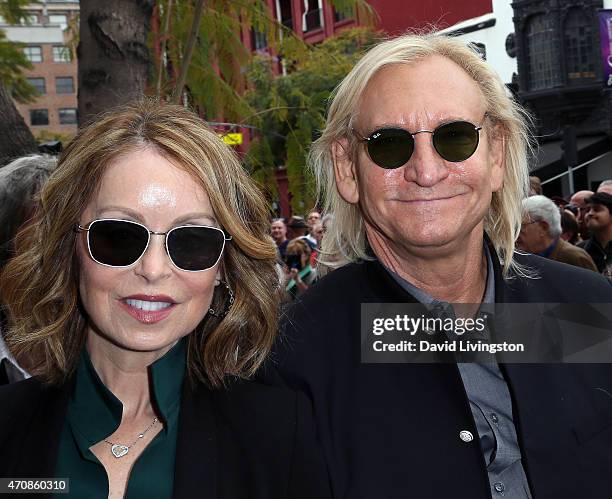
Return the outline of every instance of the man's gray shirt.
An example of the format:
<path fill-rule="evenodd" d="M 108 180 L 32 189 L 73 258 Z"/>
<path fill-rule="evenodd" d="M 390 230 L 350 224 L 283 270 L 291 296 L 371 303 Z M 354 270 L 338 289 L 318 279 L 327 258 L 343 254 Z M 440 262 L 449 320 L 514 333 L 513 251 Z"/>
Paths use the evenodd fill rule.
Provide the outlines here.
<path fill-rule="evenodd" d="M 470 404 L 485 460 L 492 496 L 510 499 L 532 499 L 522 462 L 522 458 L 512 414 L 512 403 L 508 387 L 497 363 L 493 361 L 489 363 L 457 363 L 458 367 Z M 432 305 L 443 314 L 455 315 L 451 305 L 437 300 L 387 268 L 389 272 L 402 288 L 423 304 Z M 484 245 L 487 262 L 487 281 L 482 303 L 487 304 L 495 304 L 495 281 L 491 257 L 488 247 Z"/>

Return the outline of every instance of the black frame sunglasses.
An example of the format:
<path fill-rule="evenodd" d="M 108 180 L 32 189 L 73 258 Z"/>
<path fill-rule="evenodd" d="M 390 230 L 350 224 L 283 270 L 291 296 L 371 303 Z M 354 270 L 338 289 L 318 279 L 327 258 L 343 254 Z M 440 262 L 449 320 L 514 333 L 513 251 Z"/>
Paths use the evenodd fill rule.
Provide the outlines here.
<path fill-rule="evenodd" d="M 430 133 L 432 137 L 432 145 L 440 157 L 449 162 L 461 162 L 466 160 L 474 154 L 478 147 L 480 135 L 487 114 L 485 114 L 481 125 L 475 125 L 470 122 L 461 120 L 444 123 L 432 130 L 418 130 L 413 132 L 400 128 L 388 127 L 375 130 L 367 137 L 362 137 L 353 129 L 360 142 L 367 142 L 366 149 L 369 157 L 378 166 L 385 169 L 396 169 L 406 164 L 412 156 L 415 146 L 414 136 L 421 133 Z"/>
<path fill-rule="evenodd" d="M 131 266 L 137 263 L 145 253 L 149 246 L 152 235 L 165 236 L 164 246 L 169 259 L 177 269 L 188 272 L 199 272 L 208 270 L 218 263 L 223 253 L 225 246 L 225 242 L 233 239 L 220 228 L 202 225 L 183 225 L 175 227 L 166 232 L 158 232 L 150 230 L 144 225 L 135 221 L 110 218 L 93 219 L 86 227 L 76 223 L 75 231 L 87 233 L 87 246 L 90 257 L 97 263 L 104 266 L 118 268 L 123 268 Z"/>

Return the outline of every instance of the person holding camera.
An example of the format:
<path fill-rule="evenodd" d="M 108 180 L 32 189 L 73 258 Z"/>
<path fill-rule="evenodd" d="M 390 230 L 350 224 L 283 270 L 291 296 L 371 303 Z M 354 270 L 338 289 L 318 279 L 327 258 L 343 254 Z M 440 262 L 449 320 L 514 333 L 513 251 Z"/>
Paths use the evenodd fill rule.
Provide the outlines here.
<path fill-rule="evenodd" d="M 311 249 L 307 242 L 301 238 L 297 238 L 290 241 L 287 247 L 285 261 L 286 265 L 285 280 L 285 301 L 292 301 L 298 296 L 308 289 L 317 278 L 317 274 L 316 269 L 312 268 L 310 261 Z"/>

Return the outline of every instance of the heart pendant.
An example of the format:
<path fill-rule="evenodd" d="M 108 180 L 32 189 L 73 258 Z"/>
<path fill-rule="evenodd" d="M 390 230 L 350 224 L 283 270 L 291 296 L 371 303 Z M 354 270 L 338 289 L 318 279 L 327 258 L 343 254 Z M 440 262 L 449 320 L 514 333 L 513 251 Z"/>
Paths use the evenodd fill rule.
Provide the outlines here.
<path fill-rule="evenodd" d="M 112 454 L 117 458 L 121 458 L 122 457 L 128 453 L 129 449 L 127 446 L 120 444 L 116 444 L 112 445 L 111 450 Z"/>

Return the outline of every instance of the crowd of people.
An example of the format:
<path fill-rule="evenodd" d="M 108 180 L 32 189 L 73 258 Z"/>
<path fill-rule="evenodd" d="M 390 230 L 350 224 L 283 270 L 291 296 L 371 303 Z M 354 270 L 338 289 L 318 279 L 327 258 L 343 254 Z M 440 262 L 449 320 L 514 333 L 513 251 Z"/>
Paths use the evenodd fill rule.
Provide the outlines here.
<path fill-rule="evenodd" d="M 612 278 L 612 179 L 602 181 L 596 192 L 581 190 L 570 196 L 567 200 L 559 196 L 547 197 L 543 194 L 539 177 L 530 177 L 530 194 L 522 202 L 523 215 L 520 230 L 516 243 L 517 250 L 537 255 L 557 261 L 591 270 Z M 319 211 L 313 210 L 305 217 L 293 216 L 288 219 L 276 218 L 271 221 L 270 233 L 277 246 L 279 264 L 282 269 L 282 281 L 286 291 L 285 300 L 292 301 L 318 279 L 317 271 L 318 257 L 326 227 L 334 218 L 330 213 L 322 217 Z M 332 270 L 326 266 L 325 270 Z"/>
<path fill-rule="evenodd" d="M 596 193 L 588 190 L 582 190 L 575 193 L 567 200 L 558 196 L 551 198 L 543 196 L 537 177 L 531 177 L 532 183 L 529 197 L 523 200 L 523 218 L 517 244 L 518 249 L 564 263 L 581 267 L 601 273 L 608 277 L 612 277 L 612 179 L 601 182 Z"/>
<path fill-rule="evenodd" d="M 457 341 L 461 331 L 414 331 L 440 351 L 425 361 L 407 351 L 390 362 L 369 362 L 364 308 L 406 305 L 434 320 L 478 320 L 485 325 L 473 342 L 480 344 L 496 341 L 497 304 L 611 305 L 612 180 L 603 181 L 596 192 L 579 191 L 567 199 L 543 196 L 539 179 L 529 176 L 530 128 L 526 114 L 479 52 L 456 38 L 433 33 L 404 35 L 374 45 L 333 92 L 325 126 L 307 156 L 318 185 L 320 208 L 300 216 L 270 219 L 265 198 L 233 152 L 197 115 L 184 107 L 148 100 L 118 107 L 82 128 L 56 161 L 35 155 L 0 168 L 0 227 L 10 228 L 3 236 L 0 276 L 0 478 L 29 477 L 30 482 L 70 477 L 70 498 L 332 499 L 418 498 L 596 499 L 610 491 L 612 462 L 612 363 L 506 362 L 503 356 L 465 362 L 440 347 Z M 569 348 L 557 324 L 536 320 L 528 324 L 529 333 L 544 354 Z"/>
<path fill-rule="evenodd" d="M 318 277 L 317 270 L 318 256 L 325 230 L 324 223 L 329 223 L 331 217 L 328 216 L 326 220 L 322 220 L 319 212 L 313 209 L 306 218 L 299 216 L 293 216 L 288 220 L 281 218 L 273 219 L 270 226 L 270 233 L 277 246 L 278 256 L 278 264 L 282 270 L 281 279 L 285 292 L 284 301 L 292 301 L 306 290 Z"/>

